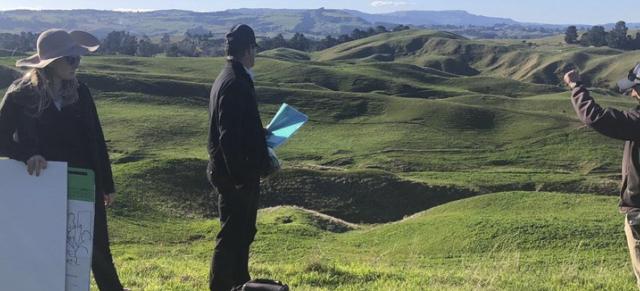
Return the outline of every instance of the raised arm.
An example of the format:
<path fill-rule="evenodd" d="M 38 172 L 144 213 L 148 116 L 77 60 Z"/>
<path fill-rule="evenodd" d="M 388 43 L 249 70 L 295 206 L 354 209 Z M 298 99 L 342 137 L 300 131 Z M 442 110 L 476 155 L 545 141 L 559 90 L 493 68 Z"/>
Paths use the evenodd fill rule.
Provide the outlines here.
<path fill-rule="evenodd" d="M 572 103 L 577 114 L 581 121 L 586 125 L 592 128 L 603 135 L 613 138 L 623 140 L 640 140 L 640 112 L 636 111 L 623 111 L 612 108 L 603 108 L 595 102 L 595 101 L 590 95 L 588 89 L 583 86 L 579 86 L 572 90 Z"/>

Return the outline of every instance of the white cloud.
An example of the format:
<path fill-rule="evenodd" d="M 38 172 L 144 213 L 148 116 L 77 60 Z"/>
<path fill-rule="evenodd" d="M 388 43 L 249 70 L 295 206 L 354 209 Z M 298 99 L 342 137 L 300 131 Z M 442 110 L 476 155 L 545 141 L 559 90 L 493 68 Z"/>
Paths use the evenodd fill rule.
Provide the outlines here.
<path fill-rule="evenodd" d="M 380 1 L 375 1 L 371 2 L 371 6 L 376 7 L 380 7 L 393 6 L 395 7 L 408 5 L 408 2 L 402 1 L 382 1 L 378 0 Z"/>

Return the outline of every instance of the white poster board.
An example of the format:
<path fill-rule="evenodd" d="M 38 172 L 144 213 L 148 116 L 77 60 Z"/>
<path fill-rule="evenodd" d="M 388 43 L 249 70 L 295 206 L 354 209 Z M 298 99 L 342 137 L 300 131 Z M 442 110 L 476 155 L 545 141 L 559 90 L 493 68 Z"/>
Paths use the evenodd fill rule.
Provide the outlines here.
<path fill-rule="evenodd" d="M 89 170 L 69 168 L 68 175 L 68 202 L 67 225 L 67 235 L 66 242 L 67 246 L 66 259 L 66 291 L 90 291 L 90 276 L 92 257 L 94 229 L 95 203 L 95 186 L 94 173 Z"/>
<path fill-rule="evenodd" d="M 0 160 L 0 282 L 2 290 L 23 291 L 46 290 L 57 291 L 65 290 L 66 256 L 67 200 L 67 163 L 49 162 L 48 167 L 39 177 L 29 176 L 24 163 L 12 160 Z"/>

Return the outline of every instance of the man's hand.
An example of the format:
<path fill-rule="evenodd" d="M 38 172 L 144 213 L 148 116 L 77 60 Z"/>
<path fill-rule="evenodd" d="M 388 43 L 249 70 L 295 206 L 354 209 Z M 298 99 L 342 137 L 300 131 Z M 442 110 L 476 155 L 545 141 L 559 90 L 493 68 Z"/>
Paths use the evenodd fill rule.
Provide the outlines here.
<path fill-rule="evenodd" d="M 104 197 L 104 203 L 106 207 L 112 206 L 115 201 L 116 193 L 112 193 L 110 194 L 105 194 Z"/>
<path fill-rule="evenodd" d="M 572 70 L 565 74 L 564 78 L 563 78 L 565 83 L 572 89 L 573 89 L 581 82 L 581 78 L 579 72 L 578 74 L 577 70 Z"/>
<path fill-rule="evenodd" d="M 34 175 L 39 176 L 41 172 L 43 172 L 47 167 L 47 162 L 44 157 L 43 157 L 39 155 L 34 155 L 34 156 L 27 160 L 26 164 L 29 175 Z"/>

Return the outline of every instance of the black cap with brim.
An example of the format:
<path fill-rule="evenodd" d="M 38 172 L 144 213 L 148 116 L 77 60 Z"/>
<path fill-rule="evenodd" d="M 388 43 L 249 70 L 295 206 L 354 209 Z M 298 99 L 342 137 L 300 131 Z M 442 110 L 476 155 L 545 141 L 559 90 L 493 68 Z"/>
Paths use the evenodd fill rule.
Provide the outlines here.
<path fill-rule="evenodd" d="M 233 27 L 230 32 L 226 34 L 226 38 L 228 46 L 238 48 L 247 48 L 253 45 L 254 46 L 258 47 L 256 40 L 255 34 L 252 28 L 245 24 L 240 24 Z"/>

